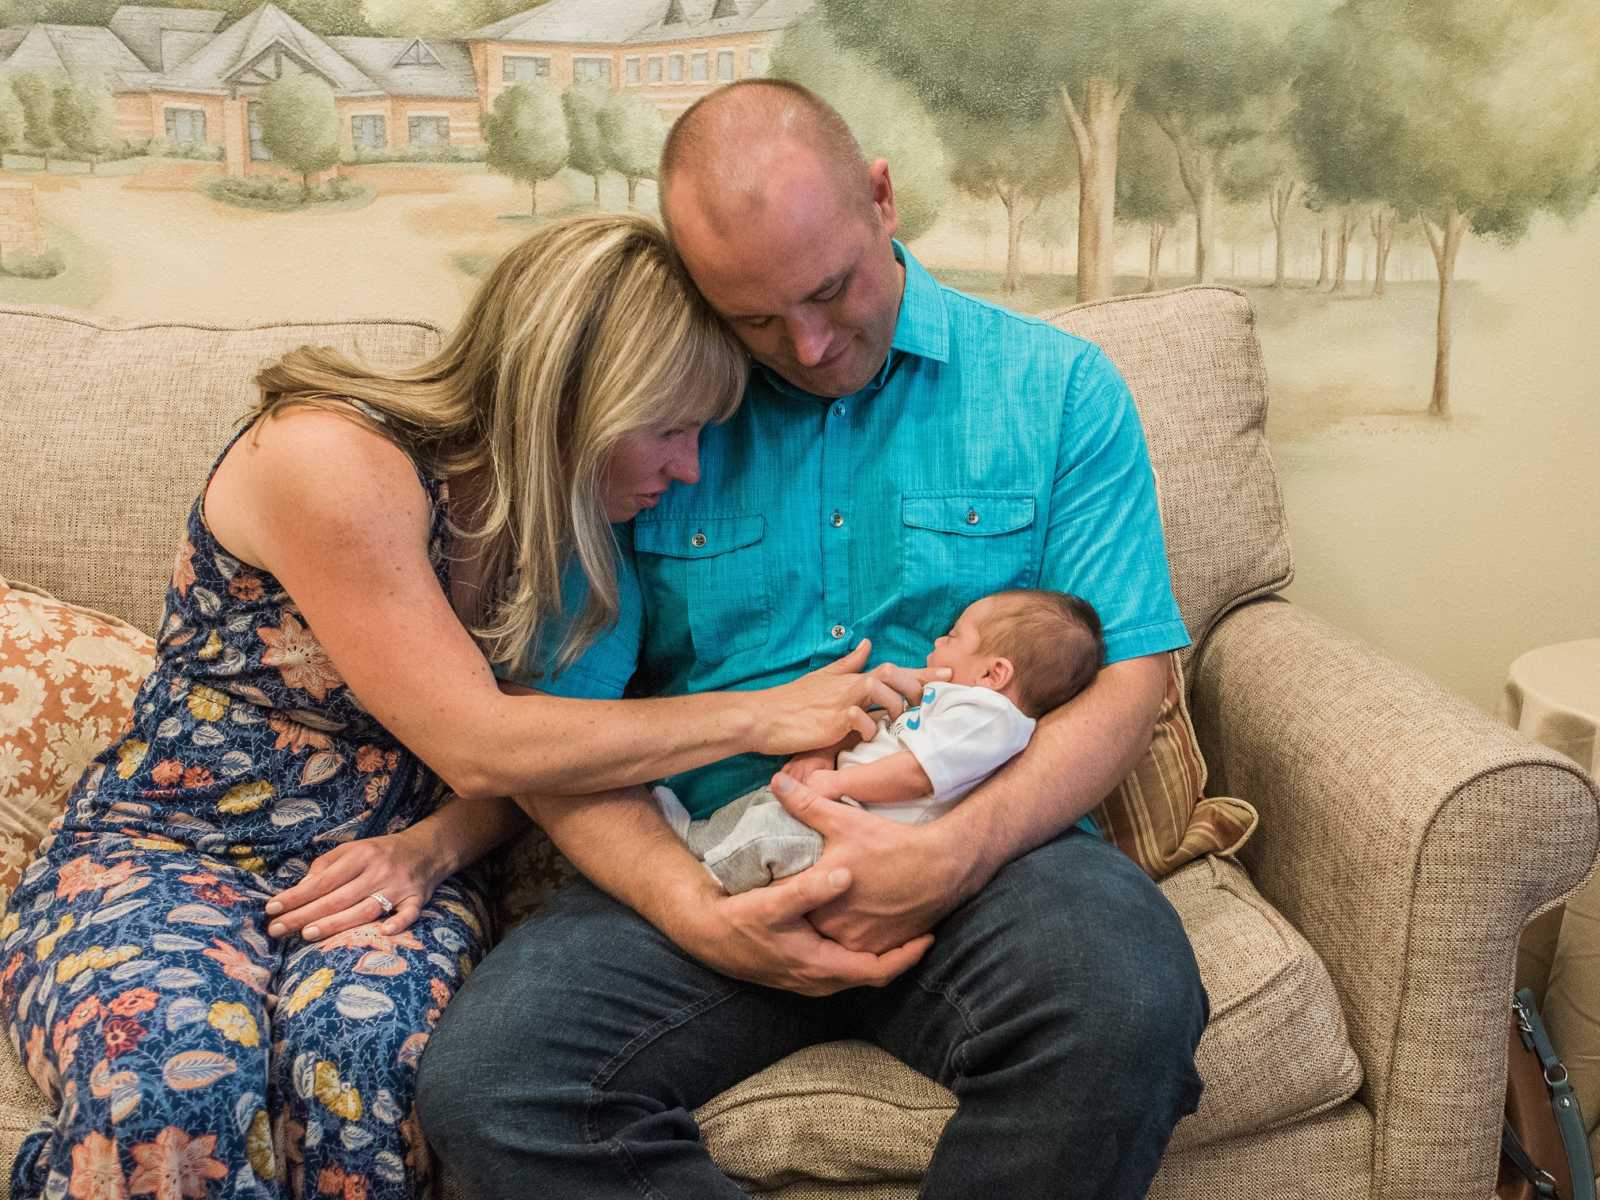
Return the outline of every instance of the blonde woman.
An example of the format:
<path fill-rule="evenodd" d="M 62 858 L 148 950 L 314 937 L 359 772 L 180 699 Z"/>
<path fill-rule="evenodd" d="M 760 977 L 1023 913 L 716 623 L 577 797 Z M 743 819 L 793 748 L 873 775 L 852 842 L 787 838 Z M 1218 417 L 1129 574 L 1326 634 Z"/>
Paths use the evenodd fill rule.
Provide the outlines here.
<path fill-rule="evenodd" d="M 582 794 L 639 783 L 740 752 L 800 752 L 870 725 L 865 709 L 901 705 L 879 676 L 856 674 L 864 654 L 770 692 L 620 701 L 638 620 L 637 587 L 612 528 L 697 474 L 697 430 L 734 412 L 745 380 L 745 357 L 687 283 L 656 227 L 638 218 L 599 216 L 546 226 L 508 254 L 480 288 L 448 346 L 421 367 L 381 375 L 325 350 L 302 347 L 259 375 L 262 399 L 223 453 L 190 513 L 167 598 L 156 669 L 139 694 L 128 730 L 88 770 L 0 925 L 0 1014 L 56 1115 L 28 1139 L 12 1173 L 13 1197 L 244 1196 L 414 1197 L 427 1185 L 429 1159 L 412 1111 L 413 1070 L 441 1009 L 486 947 L 483 903 L 456 873 L 524 823 L 508 794 Z M 495 674 L 531 679 L 540 692 L 501 688 Z"/>

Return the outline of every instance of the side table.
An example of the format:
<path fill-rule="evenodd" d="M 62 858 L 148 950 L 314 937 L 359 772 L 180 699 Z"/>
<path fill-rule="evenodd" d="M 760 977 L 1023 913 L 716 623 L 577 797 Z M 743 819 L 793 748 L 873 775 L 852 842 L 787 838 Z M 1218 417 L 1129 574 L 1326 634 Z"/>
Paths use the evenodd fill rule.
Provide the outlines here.
<path fill-rule="evenodd" d="M 1600 880 L 1599 876 L 1560 907 L 1529 924 L 1518 955 L 1517 984 L 1535 989 L 1552 1040 L 1567 1066 L 1590 1136 L 1591 1147 L 1600 1162 L 1600 1025 Z M 1573 759 L 1592 774 L 1600 773 L 1600 637 L 1549 645 L 1525 653 L 1512 662 L 1502 698 L 1501 717 L 1522 734 Z"/>

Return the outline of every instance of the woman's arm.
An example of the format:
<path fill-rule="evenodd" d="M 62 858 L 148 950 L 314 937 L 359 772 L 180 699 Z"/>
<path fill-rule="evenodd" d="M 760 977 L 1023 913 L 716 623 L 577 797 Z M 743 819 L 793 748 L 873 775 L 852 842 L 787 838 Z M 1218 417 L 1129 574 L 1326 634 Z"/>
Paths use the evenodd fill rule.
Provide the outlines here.
<path fill-rule="evenodd" d="M 866 643 L 835 664 L 777 689 L 621 702 L 503 695 L 483 655 L 451 607 L 427 557 L 429 506 L 408 458 L 387 439 L 339 415 L 305 409 L 264 421 L 230 451 L 208 490 L 204 514 L 228 552 L 278 577 L 333 665 L 366 709 L 464 798 L 477 799 L 528 792 L 580 794 L 637 784 L 744 752 L 784 754 L 834 742 L 854 728 L 870 735 L 874 726 L 865 709 L 877 705 L 898 714 L 905 702 L 880 673 L 856 674 L 866 660 Z"/>

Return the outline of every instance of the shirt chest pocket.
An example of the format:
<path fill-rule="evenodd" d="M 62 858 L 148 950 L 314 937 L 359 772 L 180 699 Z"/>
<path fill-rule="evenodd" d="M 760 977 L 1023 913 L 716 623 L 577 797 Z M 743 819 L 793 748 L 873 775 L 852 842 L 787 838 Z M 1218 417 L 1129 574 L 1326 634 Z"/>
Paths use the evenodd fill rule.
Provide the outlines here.
<path fill-rule="evenodd" d="M 764 518 L 758 514 L 720 517 L 672 518 L 634 523 L 635 561 L 649 616 L 650 654 L 680 654 L 690 648 L 697 661 L 720 662 L 735 653 L 765 646 L 770 632 L 771 614 Z"/>
<path fill-rule="evenodd" d="M 931 623 L 953 622 L 963 608 L 979 598 L 1006 589 L 1030 586 L 1035 574 L 1035 500 L 1031 494 L 963 491 L 905 493 L 901 503 L 901 591 L 907 603 Z"/>

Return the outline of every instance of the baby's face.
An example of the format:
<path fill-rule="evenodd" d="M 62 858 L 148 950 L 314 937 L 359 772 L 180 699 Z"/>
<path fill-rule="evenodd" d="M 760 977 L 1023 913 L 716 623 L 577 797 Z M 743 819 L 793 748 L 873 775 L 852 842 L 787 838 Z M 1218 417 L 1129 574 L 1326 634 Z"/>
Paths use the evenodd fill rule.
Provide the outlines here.
<path fill-rule="evenodd" d="M 963 612 L 946 635 L 937 638 L 925 664 L 929 668 L 949 668 L 952 672 L 951 682 L 971 686 L 979 684 L 993 659 L 979 653 L 983 620 L 991 603 L 987 597 L 973 603 Z"/>

